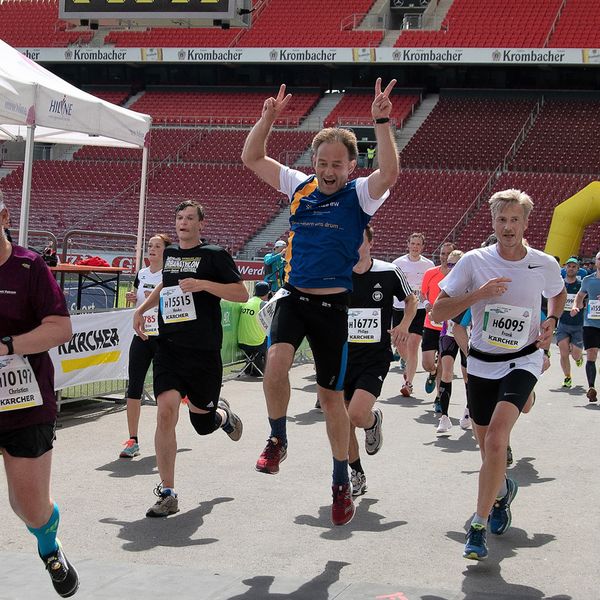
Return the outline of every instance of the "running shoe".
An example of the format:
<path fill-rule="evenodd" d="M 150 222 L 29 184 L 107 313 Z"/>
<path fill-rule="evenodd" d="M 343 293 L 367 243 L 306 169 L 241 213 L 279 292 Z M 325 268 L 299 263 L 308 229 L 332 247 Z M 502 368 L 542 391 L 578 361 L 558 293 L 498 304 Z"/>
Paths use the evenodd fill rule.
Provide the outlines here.
<path fill-rule="evenodd" d="M 425 383 L 425 390 L 427 394 L 431 393 L 435 390 L 436 384 L 436 374 L 434 373 L 430 373 Z"/>
<path fill-rule="evenodd" d="M 401 360 L 401 358 L 398 352 L 396 351 L 393 352 L 391 363 L 392 362 L 396 362 Z"/>
<path fill-rule="evenodd" d="M 507 467 L 512 465 L 513 463 L 513 456 L 512 449 L 510 445 L 508 445 L 507 448 L 507 454 L 506 463 Z"/>
<path fill-rule="evenodd" d="M 132 458 L 140 454 L 140 448 L 138 443 L 132 438 L 124 442 L 125 447 L 123 449 L 120 453 L 119 458 Z"/>
<path fill-rule="evenodd" d="M 158 498 L 154 505 L 150 507 L 146 513 L 146 517 L 153 518 L 165 517 L 176 513 L 179 511 L 178 506 L 178 496 L 171 493 L 171 490 L 164 491 L 161 484 L 158 485 L 153 492 Z"/>
<path fill-rule="evenodd" d="M 73 596 L 77 592 L 79 585 L 79 578 L 77 572 L 64 553 L 60 542 L 57 538 L 58 547 L 56 551 L 44 557 L 40 556 L 50 576 L 54 589 L 61 597 L 66 598 Z"/>
<path fill-rule="evenodd" d="M 240 418 L 232 411 L 228 401 L 221 397 L 218 402 L 218 408 L 224 410 L 227 415 L 227 419 L 221 427 L 233 441 L 239 441 L 242 435 L 243 429 L 243 424 Z"/>
<path fill-rule="evenodd" d="M 449 433 L 452 427 L 452 423 L 450 419 L 447 415 L 442 415 L 439 422 L 436 432 L 438 434 L 445 434 Z"/>
<path fill-rule="evenodd" d="M 406 369 L 406 362 L 404 358 L 400 358 L 400 370 L 403 371 Z"/>
<path fill-rule="evenodd" d="M 381 410 L 377 408 L 373 412 L 375 419 L 375 423 L 373 427 L 369 429 L 365 429 L 365 449 L 368 455 L 372 455 L 376 454 L 382 446 L 383 442 L 382 428 L 383 414 Z"/>
<path fill-rule="evenodd" d="M 352 484 L 349 482 L 342 485 L 333 485 L 332 487 L 333 503 L 332 501 L 331 520 L 334 525 L 339 526 L 344 525 L 350 522 L 354 516 L 355 512 L 355 507 L 352 498 Z"/>
<path fill-rule="evenodd" d="M 570 377 L 565 377 L 563 382 L 562 387 L 565 388 L 570 389 L 572 386 L 572 378 Z"/>
<path fill-rule="evenodd" d="M 358 496 L 364 494 L 367 490 L 367 486 L 366 477 L 364 473 L 351 469 L 351 475 L 350 479 L 352 486 L 352 496 Z"/>
<path fill-rule="evenodd" d="M 590 387 L 587 392 L 586 395 L 589 401 L 592 402 L 596 402 L 597 400 L 597 392 L 594 387 Z"/>
<path fill-rule="evenodd" d="M 402 396 L 406 397 L 410 397 L 412 395 L 413 389 L 412 383 L 406 381 L 401 388 L 400 392 Z"/>
<path fill-rule="evenodd" d="M 468 409 L 465 409 L 463 416 L 459 421 L 459 424 L 462 429 L 466 430 L 471 429 L 472 425 L 469 412 Z"/>
<path fill-rule="evenodd" d="M 256 470 L 260 472 L 271 474 L 275 474 L 279 472 L 279 465 L 287 458 L 287 448 L 280 443 L 279 439 L 275 437 L 268 438 L 267 444 L 256 463 Z"/>
<path fill-rule="evenodd" d="M 436 398 L 434 402 L 434 414 L 437 414 L 441 415 L 443 411 L 442 412 L 442 408 L 441 403 L 439 398 Z"/>
<path fill-rule="evenodd" d="M 582 366 L 584 361 L 583 362 L 583 357 L 576 359 L 575 363 L 577 367 L 581 367 Z"/>
<path fill-rule="evenodd" d="M 464 548 L 463 557 L 472 560 L 482 560 L 486 558 L 488 554 L 486 539 L 486 528 L 482 525 L 476 524 L 472 524 L 466 536 L 466 543 Z"/>
<path fill-rule="evenodd" d="M 512 519 L 510 507 L 511 504 L 518 491 L 518 484 L 513 480 L 507 477 L 507 494 L 501 499 L 496 501 L 489 516 L 490 532 L 496 535 L 502 535 L 509 528 Z"/>

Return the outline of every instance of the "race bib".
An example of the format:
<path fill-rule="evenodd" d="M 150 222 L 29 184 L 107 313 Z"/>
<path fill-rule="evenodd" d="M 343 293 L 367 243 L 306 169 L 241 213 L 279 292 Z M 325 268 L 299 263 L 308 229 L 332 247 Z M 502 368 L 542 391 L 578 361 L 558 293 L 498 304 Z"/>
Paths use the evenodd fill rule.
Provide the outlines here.
<path fill-rule="evenodd" d="M 196 320 L 197 317 L 192 292 L 183 292 L 179 286 L 171 286 L 160 289 L 160 308 L 163 320 L 165 324 L 177 323 Z"/>
<path fill-rule="evenodd" d="M 526 346 L 529 337 L 531 321 L 532 309 L 500 304 L 494 304 L 485 306 L 482 331 L 482 340 L 493 346 L 500 348 L 514 350 L 519 350 Z"/>
<path fill-rule="evenodd" d="M 362 308 L 353 308 L 348 310 L 348 341 L 355 343 L 376 343 L 381 341 L 381 308 L 372 309 Z"/>
<path fill-rule="evenodd" d="M 588 300 L 588 313 L 587 315 L 589 319 L 595 320 L 600 319 L 600 300 Z"/>
<path fill-rule="evenodd" d="M 43 401 L 37 380 L 27 358 L 17 355 L 6 356 L 0 357 L 0 412 L 16 410 L 42 405 Z"/>
<path fill-rule="evenodd" d="M 451 320 L 446 321 L 446 333 L 445 335 L 452 337 L 454 337 L 454 325 L 455 325 L 454 321 L 450 319 Z"/>
<path fill-rule="evenodd" d="M 158 329 L 158 307 L 154 307 L 143 314 L 144 322 L 144 328 L 146 335 L 151 336 L 157 336 L 159 332 Z"/>
<path fill-rule="evenodd" d="M 570 312 L 573 308 L 576 295 L 577 294 L 567 294 L 567 298 L 565 303 L 564 310 L 566 312 Z"/>
<path fill-rule="evenodd" d="M 277 301 L 284 297 L 289 296 L 290 292 L 284 288 L 280 288 L 271 299 L 263 307 L 258 313 L 258 319 L 260 324 L 265 332 L 265 334 L 269 332 L 276 307 Z"/>

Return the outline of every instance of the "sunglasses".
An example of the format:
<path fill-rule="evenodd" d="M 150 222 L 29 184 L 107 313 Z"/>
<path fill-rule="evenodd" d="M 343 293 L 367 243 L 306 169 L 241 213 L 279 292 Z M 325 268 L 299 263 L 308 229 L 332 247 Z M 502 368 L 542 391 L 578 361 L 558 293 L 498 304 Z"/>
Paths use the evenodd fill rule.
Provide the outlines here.
<path fill-rule="evenodd" d="M 456 263 L 452 263 L 448 262 L 447 265 L 450 268 L 454 267 Z"/>

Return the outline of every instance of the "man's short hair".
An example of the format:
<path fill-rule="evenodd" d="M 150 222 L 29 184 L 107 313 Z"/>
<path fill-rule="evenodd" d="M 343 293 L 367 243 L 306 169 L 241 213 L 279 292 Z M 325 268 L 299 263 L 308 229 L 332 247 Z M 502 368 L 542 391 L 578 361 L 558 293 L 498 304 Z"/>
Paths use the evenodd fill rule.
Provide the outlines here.
<path fill-rule="evenodd" d="M 497 237 L 495 233 L 492 233 L 483 241 L 480 247 L 483 248 L 497 243 Z"/>
<path fill-rule="evenodd" d="M 340 128 L 325 128 L 316 134 L 312 141 L 311 145 L 313 154 L 315 157 L 321 144 L 338 142 L 343 144 L 348 149 L 349 161 L 357 160 L 358 156 L 358 147 L 356 135 L 351 130 Z"/>
<path fill-rule="evenodd" d="M 533 208 L 533 202 L 529 195 L 520 190 L 514 189 L 506 189 L 508 190 L 499 191 L 492 195 L 489 201 L 492 216 L 494 219 L 509 205 L 517 205 L 522 206 L 524 213 L 524 218 L 527 220 Z"/>
<path fill-rule="evenodd" d="M 183 210 L 189 207 L 195 207 L 197 210 L 199 221 L 203 221 L 205 217 L 205 213 L 203 208 L 201 204 L 195 201 L 191 200 L 187 200 L 182 202 L 176 207 L 175 212 L 176 215 Z"/>
<path fill-rule="evenodd" d="M 448 257 L 448 263 L 455 264 L 463 257 L 464 253 L 463 251 L 457 249 L 453 249 L 450 253 Z"/>
<path fill-rule="evenodd" d="M 410 240 L 417 237 L 420 238 L 424 246 L 425 242 L 425 237 L 423 233 L 419 232 L 414 232 L 410 234 L 407 241 L 410 242 Z"/>

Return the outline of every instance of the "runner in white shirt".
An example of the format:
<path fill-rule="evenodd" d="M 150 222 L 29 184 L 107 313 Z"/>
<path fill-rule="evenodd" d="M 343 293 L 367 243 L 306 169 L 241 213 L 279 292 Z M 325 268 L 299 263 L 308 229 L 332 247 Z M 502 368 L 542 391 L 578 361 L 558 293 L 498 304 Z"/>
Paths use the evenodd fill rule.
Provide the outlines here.
<path fill-rule="evenodd" d="M 136 334 L 133 339 L 129 351 L 127 402 L 126 408 L 129 437 L 120 453 L 120 458 L 132 458 L 140 454 L 138 431 L 145 378 L 157 348 L 156 336 L 158 335 L 158 308 L 154 307 L 144 315 L 145 328 L 149 339 L 143 340 Z M 163 250 L 172 243 L 170 239 L 166 234 L 156 234 L 148 240 L 148 254 L 149 266 L 141 269 L 136 276 L 134 283 L 134 289 L 126 294 L 127 302 L 139 307 L 158 285 L 162 283 Z"/>
<path fill-rule="evenodd" d="M 425 271 L 435 266 L 433 262 L 421 255 L 426 240 L 422 233 L 412 233 L 408 240 L 408 253 L 394 260 L 393 264 L 403 272 L 409 284 L 419 300 L 416 315 L 409 328 L 409 336 L 408 341 L 399 344 L 397 350 L 406 363 L 404 374 L 405 382 L 401 389 L 401 394 L 408 398 L 412 393 L 413 387 L 412 383 L 417 369 L 418 353 L 422 337 L 426 312 L 425 303 L 421 296 L 421 285 Z M 404 312 L 404 303 L 394 300 L 393 325 L 395 328 L 402 320 Z"/>
<path fill-rule="evenodd" d="M 432 318 L 437 321 L 448 320 L 471 306 L 473 323 L 468 361 L 468 399 L 471 418 L 482 456 L 476 513 L 469 528 L 463 557 L 480 561 L 487 557 L 486 526 L 489 519 L 491 532 L 497 535 L 503 534 L 511 524 L 510 506 L 518 487 L 515 481 L 506 478 L 506 453 L 511 431 L 542 371 L 544 349 L 548 349 L 554 329 L 563 310 L 566 294 L 559 266 L 552 256 L 525 246 L 523 236 L 533 204 L 529 196 L 518 190 L 507 190 L 494 194 L 490 200 L 493 226 L 498 240 L 497 244 L 468 252 L 440 285 L 441 291 L 432 311 Z M 541 323 L 541 294 L 548 298 L 548 318 Z"/>

